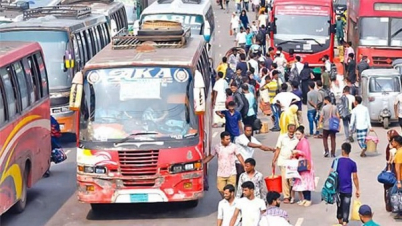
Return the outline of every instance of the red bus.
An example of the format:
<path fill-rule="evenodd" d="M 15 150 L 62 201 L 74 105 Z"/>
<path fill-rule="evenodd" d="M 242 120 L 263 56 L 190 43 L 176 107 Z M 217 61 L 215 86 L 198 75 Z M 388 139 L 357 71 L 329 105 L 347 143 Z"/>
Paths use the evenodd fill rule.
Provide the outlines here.
<path fill-rule="evenodd" d="M 323 66 L 322 57 L 327 54 L 332 62 L 334 55 L 334 32 L 333 25 L 335 21 L 335 14 L 333 8 L 333 0 L 275 0 L 272 9 L 270 16 L 270 36 L 269 45 L 273 47 L 282 47 L 286 58 L 289 56 L 289 52 L 294 51 L 295 54 L 301 56 L 304 62 L 308 62 L 313 67 Z"/>
<path fill-rule="evenodd" d="M 392 67 L 392 63 L 394 59 L 402 58 L 402 0 L 363 0 L 364 4 L 360 4 L 360 0 L 348 0 L 348 6 L 347 35 L 348 41 L 351 41 L 355 50 L 358 62 L 361 56 L 363 55 L 368 57 L 370 66 L 382 68 L 385 67 Z"/>
<path fill-rule="evenodd" d="M 166 31 L 162 29 L 153 31 L 145 30 L 146 36 L 138 35 L 114 36 L 112 42 L 86 63 L 83 71 L 75 75 L 70 97 L 70 109 L 79 112 L 77 151 L 77 170 L 78 200 L 90 204 L 95 211 L 105 203 L 134 203 L 186 201 L 188 205 L 194 207 L 204 193 L 204 177 L 207 168 L 202 164 L 202 158 L 210 153 L 212 107 L 205 111 L 205 105 L 211 106 L 211 86 L 210 64 L 204 38 L 195 36 L 189 39 L 190 27 L 185 32 L 178 36 L 178 30 Z"/>
<path fill-rule="evenodd" d="M 50 103 L 47 74 L 41 48 L 39 44 L 35 42 L 0 42 L 0 145 L 0 216 L 11 207 L 13 211 L 18 213 L 23 211 L 25 207 L 27 198 L 27 188 L 32 187 L 44 174 L 49 167 L 50 163 L 51 148 L 50 117 Z"/>

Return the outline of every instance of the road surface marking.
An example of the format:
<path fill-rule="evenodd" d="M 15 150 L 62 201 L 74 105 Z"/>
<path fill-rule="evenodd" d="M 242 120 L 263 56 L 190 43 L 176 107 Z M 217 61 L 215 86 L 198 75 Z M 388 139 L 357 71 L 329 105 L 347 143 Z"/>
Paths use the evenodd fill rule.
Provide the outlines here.
<path fill-rule="evenodd" d="M 220 33 L 220 31 L 217 32 Z"/>
<path fill-rule="evenodd" d="M 220 25 L 219 25 L 216 27 L 220 28 Z"/>
<path fill-rule="evenodd" d="M 67 150 L 65 153 L 67 156 L 69 154 L 71 150 Z"/>
<path fill-rule="evenodd" d="M 219 132 L 214 132 L 213 135 L 213 137 L 217 137 L 216 136 L 218 133 Z"/>
<path fill-rule="evenodd" d="M 217 47 L 221 48 L 221 45 L 220 45 Z"/>
<path fill-rule="evenodd" d="M 317 187 L 319 181 L 319 177 L 315 177 L 315 187 Z"/>
<path fill-rule="evenodd" d="M 295 226 L 301 226 L 304 220 L 304 218 L 298 218 L 297 222 L 296 222 Z"/>

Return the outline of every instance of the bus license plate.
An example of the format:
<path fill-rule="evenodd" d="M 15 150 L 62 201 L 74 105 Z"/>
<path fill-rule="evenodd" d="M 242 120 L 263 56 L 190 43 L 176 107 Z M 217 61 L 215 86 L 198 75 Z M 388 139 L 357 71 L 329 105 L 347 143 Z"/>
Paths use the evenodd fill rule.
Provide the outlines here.
<path fill-rule="evenodd" d="M 130 194 L 130 201 L 133 203 L 135 203 L 148 202 L 148 194 Z"/>

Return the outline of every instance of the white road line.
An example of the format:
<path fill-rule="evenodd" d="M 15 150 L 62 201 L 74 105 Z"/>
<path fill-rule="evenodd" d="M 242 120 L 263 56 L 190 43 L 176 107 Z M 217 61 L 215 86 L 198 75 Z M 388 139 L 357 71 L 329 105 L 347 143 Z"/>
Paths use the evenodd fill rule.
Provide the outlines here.
<path fill-rule="evenodd" d="M 319 177 L 315 177 L 315 187 L 317 187 L 319 181 Z"/>
<path fill-rule="evenodd" d="M 297 222 L 296 222 L 295 226 L 301 226 L 304 220 L 304 218 L 298 218 Z"/>
<path fill-rule="evenodd" d="M 221 45 L 220 45 L 217 47 L 221 48 Z"/>
<path fill-rule="evenodd" d="M 214 132 L 213 135 L 213 137 L 217 137 L 216 136 L 218 133 L 219 132 Z"/>
<path fill-rule="evenodd" d="M 72 151 L 70 150 L 68 150 L 64 153 L 67 155 Z"/>
<path fill-rule="evenodd" d="M 217 32 L 220 33 L 220 31 Z"/>

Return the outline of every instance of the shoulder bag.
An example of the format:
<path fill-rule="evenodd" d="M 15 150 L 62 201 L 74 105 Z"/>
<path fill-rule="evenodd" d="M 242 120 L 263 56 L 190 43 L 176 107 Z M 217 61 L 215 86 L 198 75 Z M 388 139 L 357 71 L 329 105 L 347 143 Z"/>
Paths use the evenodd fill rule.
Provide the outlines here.
<path fill-rule="evenodd" d="M 329 131 L 335 132 L 339 132 L 340 122 L 339 118 L 335 116 L 333 116 L 333 106 L 331 106 L 330 110 L 329 127 Z"/>

